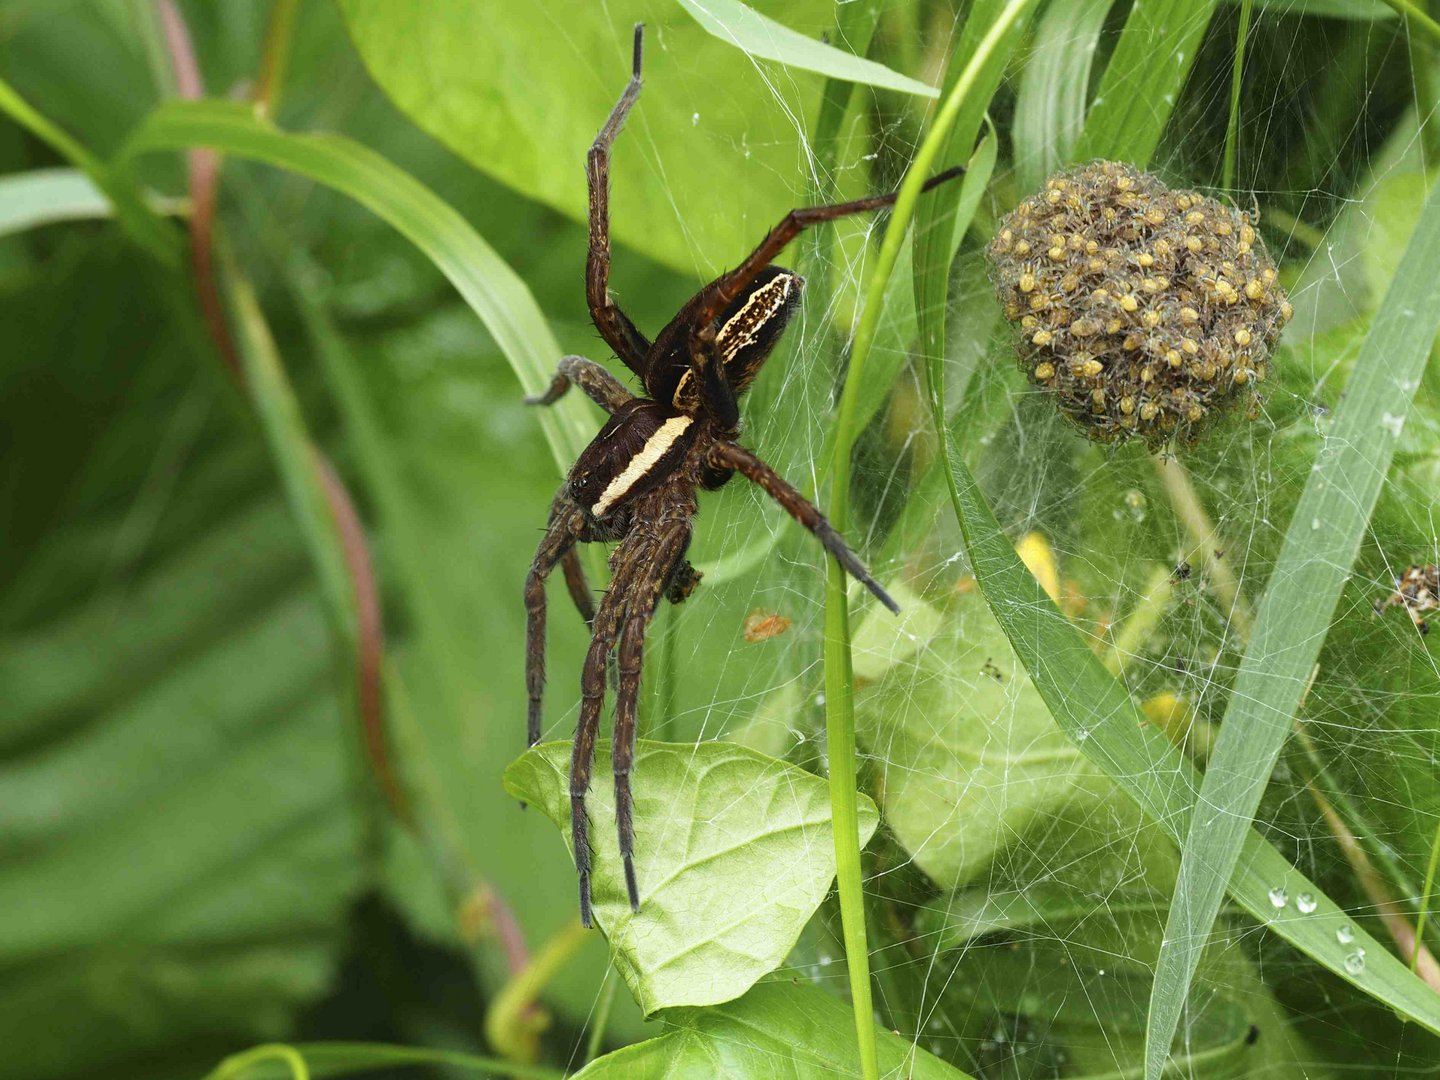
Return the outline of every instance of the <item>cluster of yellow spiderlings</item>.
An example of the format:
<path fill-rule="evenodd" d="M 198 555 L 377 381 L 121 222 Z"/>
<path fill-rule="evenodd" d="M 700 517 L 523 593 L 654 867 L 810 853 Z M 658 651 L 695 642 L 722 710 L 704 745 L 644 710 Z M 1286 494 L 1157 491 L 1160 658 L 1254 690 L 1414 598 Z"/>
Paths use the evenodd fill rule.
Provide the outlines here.
<path fill-rule="evenodd" d="M 1092 439 L 1108 442 L 1138 436 L 1153 448 L 1178 437 L 1187 439 L 1225 406 L 1254 396 L 1254 385 L 1265 378 L 1270 354 L 1292 310 L 1278 282 L 1276 270 L 1248 216 L 1199 193 L 1170 190 L 1156 178 L 1122 163 L 1099 161 L 1051 176 L 1042 191 L 1021 203 L 1005 218 L 987 252 L 993 281 L 1008 318 L 1021 326 L 1021 365 L 1035 384 L 1056 395 L 1061 409 Z"/>

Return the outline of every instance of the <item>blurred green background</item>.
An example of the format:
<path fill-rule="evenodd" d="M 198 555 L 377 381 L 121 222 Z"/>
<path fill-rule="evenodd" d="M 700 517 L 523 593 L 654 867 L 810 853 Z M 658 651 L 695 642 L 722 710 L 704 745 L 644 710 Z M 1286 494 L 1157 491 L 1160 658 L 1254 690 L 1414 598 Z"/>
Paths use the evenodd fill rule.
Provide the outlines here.
<path fill-rule="evenodd" d="M 499 777 L 524 744 L 523 579 L 561 471 L 502 351 L 429 258 L 365 208 L 292 173 L 232 160 L 220 185 L 221 260 L 252 284 L 310 428 L 354 493 L 378 570 L 386 631 L 386 712 L 395 767 L 424 804 L 425 828 L 407 831 L 383 805 L 359 733 L 352 664 L 255 411 L 226 374 L 182 270 L 164 270 L 109 221 L 71 221 L 0 237 L 0 1058 L 0 1077 L 193 1077 L 226 1054 L 268 1039 L 356 1039 L 481 1051 L 484 1012 L 524 948 L 566 940 L 575 919 L 574 869 L 552 822 L 504 794 Z M 391 160 L 461 213 L 532 291 L 562 349 L 609 361 L 584 311 L 584 152 L 625 78 L 632 22 L 648 23 L 647 91 L 615 152 L 613 291 L 639 326 L 654 334 L 702 281 L 741 257 L 789 206 L 892 188 L 919 134 L 923 102 L 867 89 L 854 97 L 833 148 L 812 143 L 823 79 L 746 57 L 667 2 L 425 3 L 407 21 L 381 0 L 303 1 L 275 121 L 289 131 L 339 131 Z M 885 326 L 876 361 L 890 374 L 857 454 L 855 544 L 954 617 L 918 653 L 881 626 L 858 629 L 867 789 L 878 797 L 915 775 L 937 784 L 871 851 L 885 1026 L 932 1014 L 929 1049 L 983 1077 L 1076 1075 L 1048 1056 L 1017 1067 L 995 1056 L 993 1034 L 1022 1028 L 1041 989 L 1087 1002 L 1087 986 L 1049 986 L 1054 957 L 1158 941 L 1159 923 L 1130 926 L 1122 887 L 1173 869 L 1173 855 L 1053 729 L 978 599 L 957 599 L 958 543 L 936 484 L 903 310 Z M 1264 581 L 1338 386 L 1414 222 L 1430 159 L 1415 122 L 1433 106 L 1434 54 L 1415 65 L 1394 18 L 1309 18 L 1304 5 L 1258 4 L 1237 202 L 1259 191 L 1267 236 L 1300 312 L 1258 426 L 1228 429 L 1189 463 L 1247 582 Z M 642 722 L 681 741 L 728 735 L 810 767 L 819 759 L 822 560 L 782 513 L 739 484 L 705 500 L 691 557 L 708 573 L 700 594 L 656 621 Z M 1044 531 L 1097 642 L 1172 567 L 1185 536 L 1142 454 L 1085 447 L 1024 391 L 972 241 L 953 279 L 950 351 L 966 451 L 1007 529 Z M 1440 799 L 1434 773 L 1440 674 L 1404 620 L 1369 617 L 1395 566 L 1434 552 L 1437 400 L 1433 362 L 1308 704 L 1323 757 L 1409 881 L 1422 879 Z M 156 6 L 141 0 L 0 0 L 0 76 L 41 113 L 107 160 L 151 111 L 179 91 Z M 1237 935 L 1219 977 L 1244 1015 L 1285 1030 L 1262 1049 L 1275 1076 L 1424 1066 L 1435 1044 L 1286 949 Z M 812 494 L 820 479 L 831 404 L 874 224 L 843 228 L 833 249 L 790 253 L 812 282 L 812 301 L 751 395 L 746 441 Z M 1201 720 L 1218 719 L 1238 656 L 1203 585 L 1177 585 L 1157 628 L 1123 660 L 1137 699 L 1178 692 Z M 934 915 L 980 887 L 1019 889 L 1035 882 L 1101 888 L 1102 929 L 1053 922 L 1021 966 L 962 954 Z M 1166 175 L 1213 185 L 1225 128 L 1236 12 L 1222 4 L 1157 160 Z M 270 4 L 180 2 L 209 96 L 247 98 L 260 65 Z M 1261 813 L 1285 854 L 1365 915 L 1373 910 L 1334 849 L 1297 768 L 1278 775 Z M 578 1064 L 606 976 L 605 940 L 590 934 L 543 990 L 545 1060 Z M 898 70 L 938 81 L 963 3 L 905 0 L 887 6 L 871 53 Z M 557 592 L 552 605 L 547 737 L 566 738 L 573 724 L 585 630 Z M 66 164 L 40 138 L 0 119 L 0 177 Z M 828 904 L 791 960 L 823 986 L 842 986 Z M 1099 1043 L 1134 1049 L 1135 1017 L 1102 1001 L 1077 1020 Z M 834 25 L 829 0 L 790 0 L 756 7 L 814 38 Z M 985 771 L 1001 725 L 1006 746 L 1072 755 L 1063 769 Z M 1007 145 L 1027 146 L 1012 124 L 1033 40 L 1012 65 L 992 112 Z M 149 152 L 136 165 L 148 190 L 183 195 L 181 157 Z M 1008 146 L 976 229 L 980 233 L 1020 195 Z M 653 1034 L 621 988 L 604 1045 Z M 757 610 L 793 620 L 780 638 L 748 643 L 744 619 Z M 1103 57 L 1129 7 L 1121 3 L 1094 25 Z"/>

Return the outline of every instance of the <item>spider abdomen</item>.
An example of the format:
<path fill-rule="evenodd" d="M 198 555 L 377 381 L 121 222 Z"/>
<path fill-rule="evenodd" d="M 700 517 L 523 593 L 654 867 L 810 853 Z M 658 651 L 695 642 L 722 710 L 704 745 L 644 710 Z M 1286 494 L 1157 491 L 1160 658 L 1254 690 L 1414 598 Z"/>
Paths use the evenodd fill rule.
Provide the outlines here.
<path fill-rule="evenodd" d="M 569 475 L 568 486 L 570 496 L 596 520 L 604 519 L 617 509 L 671 474 L 693 443 L 699 422 L 692 416 L 647 400 L 635 400 L 615 413 L 577 460 Z"/>

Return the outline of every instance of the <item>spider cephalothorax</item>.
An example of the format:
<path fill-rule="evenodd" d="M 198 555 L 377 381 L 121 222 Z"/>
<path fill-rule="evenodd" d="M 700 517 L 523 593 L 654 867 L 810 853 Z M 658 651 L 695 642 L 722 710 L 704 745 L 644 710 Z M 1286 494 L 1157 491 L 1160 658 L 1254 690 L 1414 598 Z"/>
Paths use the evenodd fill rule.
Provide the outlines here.
<path fill-rule="evenodd" d="M 816 536 L 840 565 L 894 612 L 899 609 L 810 501 L 735 440 L 741 427 L 737 399 L 749 387 L 798 305 L 803 278 L 771 262 L 804 227 L 893 203 L 893 194 L 790 212 L 740 265 L 702 288 L 651 343 L 609 298 L 608 186 L 610 148 L 640 90 L 642 28 L 635 27 L 633 76 L 588 153 L 590 243 L 587 264 L 587 301 L 596 329 L 643 386 L 644 396 L 635 397 L 600 365 L 575 355 L 562 358 L 550 388 L 529 402 L 551 405 L 575 383 L 611 417 L 578 459 L 552 505 L 548 525 L 526 580 L 528 743 L 539 741 L 546 611 L 545 578 L 561 564 L 569 593 L 593 632 L 582 674 L 582 700 L 571 765 L 572 835 L 579 879 L 581 920 L 590 926 L 590 854 L 585 807 L 610 655 L 618 648 L 613 765 L 619 842 L 631 909 L 638 910 L 630 785 L 645 631 L 662 597 L 679 604 L 695 589 L 701 575 L 686 561 L 699 489 L 716 490 L 738 472 L 759 486 Z M 596 611 L 576 551 L 579 542 L 619 542 L 610 559 L 611 583 Z M 953 169 L 930 180 L 926 189 L 960 172 Z"/>

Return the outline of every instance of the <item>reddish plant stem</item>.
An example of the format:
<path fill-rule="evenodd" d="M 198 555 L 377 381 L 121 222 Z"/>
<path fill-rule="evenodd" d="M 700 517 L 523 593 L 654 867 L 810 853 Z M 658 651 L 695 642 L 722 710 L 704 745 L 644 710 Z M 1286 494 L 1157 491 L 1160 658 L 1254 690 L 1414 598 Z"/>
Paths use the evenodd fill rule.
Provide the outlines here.
<path fill-rule="evenodd" d="M 389 759 L 382 692 L 383 621 L 374 569 L 362 526 L 350 494 L 324 454 L 313 448 L 318 476 L 333 515 L 352 587 L 355 609 L 357 703 L 367 757 L 387 804 L 406 826 L 414 824 L 410 809 Z M 188 185 L 192 208 L 189 223 L 191 262 L 199 306 L 210 335 L 231 377 L 243 388 L 245 383 L 242 359 L 227 320 L 215 270 L 214 247 L 216 207 L 221 156 L 212 150 L 199 149 L 188 152 Z M 181 99 L 194 100 L 204 97 L 204 83 L 185 20 L 173 0 L 157 0 L 157 8 Z"/>

